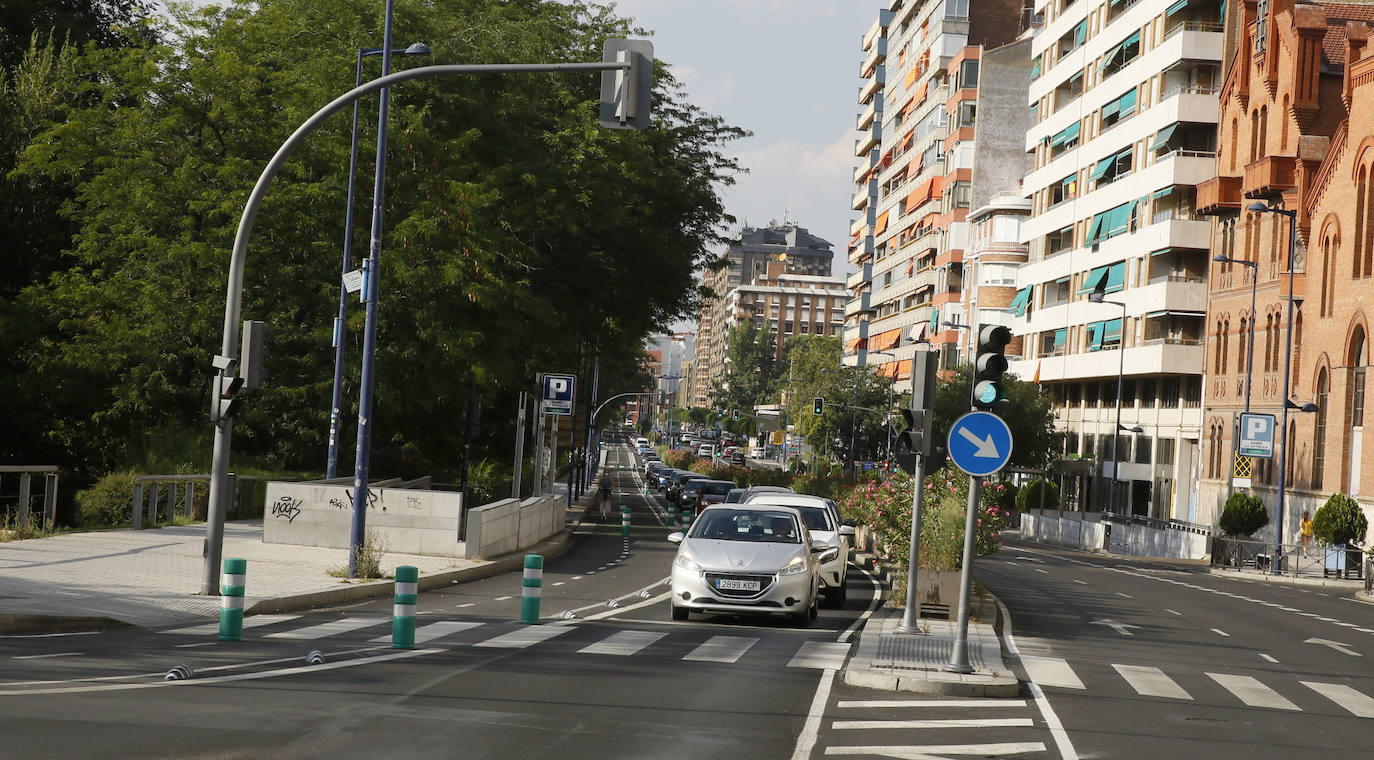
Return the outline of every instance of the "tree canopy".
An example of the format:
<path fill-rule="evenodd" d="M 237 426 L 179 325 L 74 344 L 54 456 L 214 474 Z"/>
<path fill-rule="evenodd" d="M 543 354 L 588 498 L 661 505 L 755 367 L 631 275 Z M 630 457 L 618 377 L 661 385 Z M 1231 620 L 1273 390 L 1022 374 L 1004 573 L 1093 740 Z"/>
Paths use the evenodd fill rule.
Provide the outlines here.
<path fill-rule="evenodd" d="M 372 469 L 378 474 L 453 473 L 469 371 L 480 399 L 500 412 L 483 415 L 478 447 L 507 457 L 517 391 L 531 387 L 536 371 L 580 372 L 586 394 L 593 360 L 599 363 L 602 390 L 641 385 L 642 339 L 692 312 L 698 301 L 692 274 L 710 261 L 728 218 L 718 194 L 739 169 L 720 149 L 745 133 L 694 107 L 666 66 L 657 66 L 653 126 L 644 132 L 611 132 L 596 125 L 599 78 L 586 72 L 425 79 L 391 88 Z M 23 423 L 0 434 L 3 459 L 55 456 L 64 465 L 95 472 L 130 463 L 176 438 L 198 459 L 208 460 L 207 387 L 211 356 L 219 351 L 228 255 L 246 196 L 277 145 L 317 109 L 352 86 L 356 51 L 381 44 L 381 14 L 376 4 L 359 0 L 266 0 L 223 7 L 180 7 L 139 47 L 58 48 L 60 96 L 37 127 L 16 139 L 17 170 L 5 181 L 51 189 L 65 234 L 29 245 L 61 263 L 31 277 L 0 310 L 0 332 L 17 374 L 7 379 L 0 414 Z M 236 416 L 236 451 L 281 468 L 319 470 L 323 466 L 333 362 L 332 321 L 337 309 L 350 124 L 344 112 L 315 132 L 279 173 L 264 200 L 249 248 L 242 316 L 271 324 L 270 377 Z M 605 38 L 633 36 L 629 23 L 602 6 L 547 0 L 451 0 L 398 5 L 394 33 L 398 46 L 422 40 L 434 51 L 430 59 L 395 58 L 394 67 L 444 63 L 596 61 Z M 354 252 L 366 253 L 376 98 L 362 100 Z M 346 399 L 355 400 L 363 311 L 354 301 L 346 328 Z"/>

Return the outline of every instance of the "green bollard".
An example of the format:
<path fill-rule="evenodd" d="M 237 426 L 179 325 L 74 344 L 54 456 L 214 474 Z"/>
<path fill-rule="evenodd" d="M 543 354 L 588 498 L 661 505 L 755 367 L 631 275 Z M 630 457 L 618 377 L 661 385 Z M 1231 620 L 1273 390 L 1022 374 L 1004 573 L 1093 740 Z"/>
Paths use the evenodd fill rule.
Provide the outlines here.
<path fill-rule="evenodd" d="M 416 622 L 416 609 L 418 598 L 418 568 L 411 566 L 397 566 L 395 573 L 395 581 L 393 611 L 393 626 L 392 649 L 414 649 Z"/>
<path fill-rule="evenodd" d="M 241 641 L 242 633 L 246 579 L 246 560 L 239 558 L 225 558 L 223 562 L 223 571 L 221 583 L 221 612 L 219 634 L 219 641 Z"/>
<path fill-rule="evenodd" d="M 540 615 L 540 607 L 542 591 L 543 556 L 530 554 L 525 556 L 521 608 L 521 617 L 520 622 L 526 624 L 538 624 Z"/>
<path fill-rule="evenodd" d="M 683 529 L 685 530 L 690 527 L 693 517 L 690 507 L 684 506 L 681 509 L 681 524 Z"/>
<path fill-rule="evenodd" d="M 622 536 L 626 537 L 630 536 L 631 520 L 631 509 L 629 506 L 622 503 L 621 509 L 622 525 Z"/>

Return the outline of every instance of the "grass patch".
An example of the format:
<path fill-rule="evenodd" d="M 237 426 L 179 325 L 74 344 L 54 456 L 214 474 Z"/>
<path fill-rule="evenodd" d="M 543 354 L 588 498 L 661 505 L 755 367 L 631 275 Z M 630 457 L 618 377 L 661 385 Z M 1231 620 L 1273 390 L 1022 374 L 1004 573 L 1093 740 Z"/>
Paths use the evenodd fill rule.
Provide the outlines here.
<path fill-rule="evenodd" d="M 16 515 L 6 514 L 0 517 L 0 542 L 6 542 L 36 538 L 49 537 L 58 535 L 59 531 L 42 527 L 41 523 L 37 516 L 30 514 L 21 519 Z"/>
<path fill-rule="evenodd" d="M 359 580 L 374 580 L 395 577 L 382 572 L 382 560 L 383 554 L 386 549 L 385 543 L 374 531 L 367 531 L 363 542 L 357 549 L 352 563 L 356 568 Z M 349 567 L 328 569 L 327 574 L 333 577 L 349 579 Z"/>

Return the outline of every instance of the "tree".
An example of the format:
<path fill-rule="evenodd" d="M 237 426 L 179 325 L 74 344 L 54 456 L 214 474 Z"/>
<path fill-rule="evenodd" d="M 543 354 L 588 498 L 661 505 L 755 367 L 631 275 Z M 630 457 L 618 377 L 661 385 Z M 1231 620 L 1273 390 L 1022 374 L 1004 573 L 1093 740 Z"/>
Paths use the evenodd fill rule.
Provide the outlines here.
<path fill-rule="evenodd" d="M 1011 431 L 1014 444 L 1008 466 L 1044 470 L 1060 450 L 1061 434 L 1055 430 L 1052 400 L 1049 394 L 1042 392 L 1037 384 L 1022 382 L 1013 375 L 1006 375 L 1003 384 L 1008 400 L 996 412 L 1007 424 Z M 937 438 L 946 436 L 953 421 L 970 410 L 970 372 L 968 366 L 954 366 L 937 386 L 933 425 Z"/>
<path fill-rule="evenodd" d="M 1015 497 L 1015 506 L 1018 511 L 1022 512 L 1043 507 L 1049 509 L 1059 509 L 1060 492 L 1057 484 L 1042 478 L 1037 478 L 1018 490 Z"/>
<path fill-rule="evenodd" d="M 1356 500 L 1342 493 L 1337 493 L 1332 495 L 1313 517 L 1313 534 L 1320 540 L 1330 544 L 1359 544 L 1364 542 L 1368 526 L 1367 519 Z"/>
<path fill-rule="evenodd" d="M 738 169 L 720 147 L 745 133 L 691 106 L 667 67 L 656 67 L 654 123 L 645 132 L 612 132 L 596 126 L 599 78 L 583 73 L 435 79 L 393 87 L 372 458 L 374 474 L 454 473 L 469 371 L 483 405 L 506 411 L 539 370 L 579 373 L 579 401 L 587 401 L 594 360 L 604 389 L 642 387 L 642 340 L 696 308 L 694 276 L 730 221 L 717 194 Z M 230 7 L 175 8 L 161 36 L 177 41 L 136 51 L 87 49 L 79 61 L 81 98 L 30 141 L 17 171 L 23 179 L 75 187 L 62 216 L 78 232 L 62 252 L 62 267 L 25 284 L 6 320 L 28 326 L 9 354 L 22 370 L 13 404 L 32 407 L 62 464 L 102 471 L 163 446 L 159 431 L 174 431 L 197 467 L 208 467 L 207 379 L 211 356 L 219 350 L 227 258 L 245 198 L 268 158 L 298 124 L 353 83 L 355 49 L 378 44 L 382 14 L 364 0 L 267 0 Z M 271 377 L 235 418 L 235 456 L 272 467 L 319 471 L 323 466 L 333 359 L 332 343 L 350 120 L 338 114 L 307 140 L 276 177 L 258 217 L 247 263 L 243 315 L 272 324 Z M 396 27 L 433 47 L 436 62 L 598 61 L 605 38 L 630 36 L 630 24 L 605 8 L 580 2 L 457 0 L 403 7 Z M 514 436 L 504 415 L 487 414 L 473 450 L 506 456 Z M 363 312 L 354 306 L 347 327 L 346 399 L 355 399 Z M 355 252 L 367 250 L 366 221 L 353 230 Z M 362 119 L 360 145 L 375 142 L 375 128 Z M 365 159 L 357 172 L 364 186 L 372 170 Z M 369 200 L 360 192 L 358 219 L 365 220 Z"/>
<path fill-rule="evenodd" d="M 842 343 L 836 336 L 793 336 L 787 344 L 787 357 L 790 371 L 789 416 L 798 431 L 813 448 L 844 460 L 849 452 L 851 424 L 857 424 L 855 446 L 856 458 L 881 456 L 885 448 L 887 432 L 886 414 L 890 382 L 877 376 L 872 367 L 856 368 L 842 364 Z M 823 414 L 818 416 L 813 413 L 812 400 L 818 396 L 826 399 Z"/>
<path fill-rule="evenodd" d="M 728 331 L 726 342 L 726 376 L 714 385 L 710 394 L 716 409 L 740 411 L 740 420 L 727 419 L 726 427 L 734 432 L 750 432 L 754 431 L 753 409 L 756 405 L 770 403 L 775 396 L 778 379 L 777 372 L 776 348 L 771 331 L 760 329 L 749 319 Z"/>
<path fill-rule="evenodd" d="M 1224 533 L 1231 536 L 1250 536 L 1269 523 L 1269 518 L 1261 500 L 1256 496 L 1236 491 L 1228 497 L 1219 520 L 1219 526 Z"/>

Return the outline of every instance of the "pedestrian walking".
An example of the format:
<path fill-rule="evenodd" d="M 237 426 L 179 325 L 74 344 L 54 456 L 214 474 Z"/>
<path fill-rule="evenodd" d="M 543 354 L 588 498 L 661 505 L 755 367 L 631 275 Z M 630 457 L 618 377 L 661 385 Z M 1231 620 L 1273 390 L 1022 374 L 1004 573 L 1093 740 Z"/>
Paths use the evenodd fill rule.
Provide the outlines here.
<path fill-rule="evenodd" d="M 1309 511 L 1304 510 L 1300 525 L 1300 535 L 1303 548 L 1303 557 L 1307 558 L 1313 535 L 1313 526 Z"/>
<path fill-rule="evenodd" d="M 612 480 L 608 473 L 604 473 L 599 481 L 600 495 L 600 515 L 602 520 L 608 519 L 611 500 Z"/>

